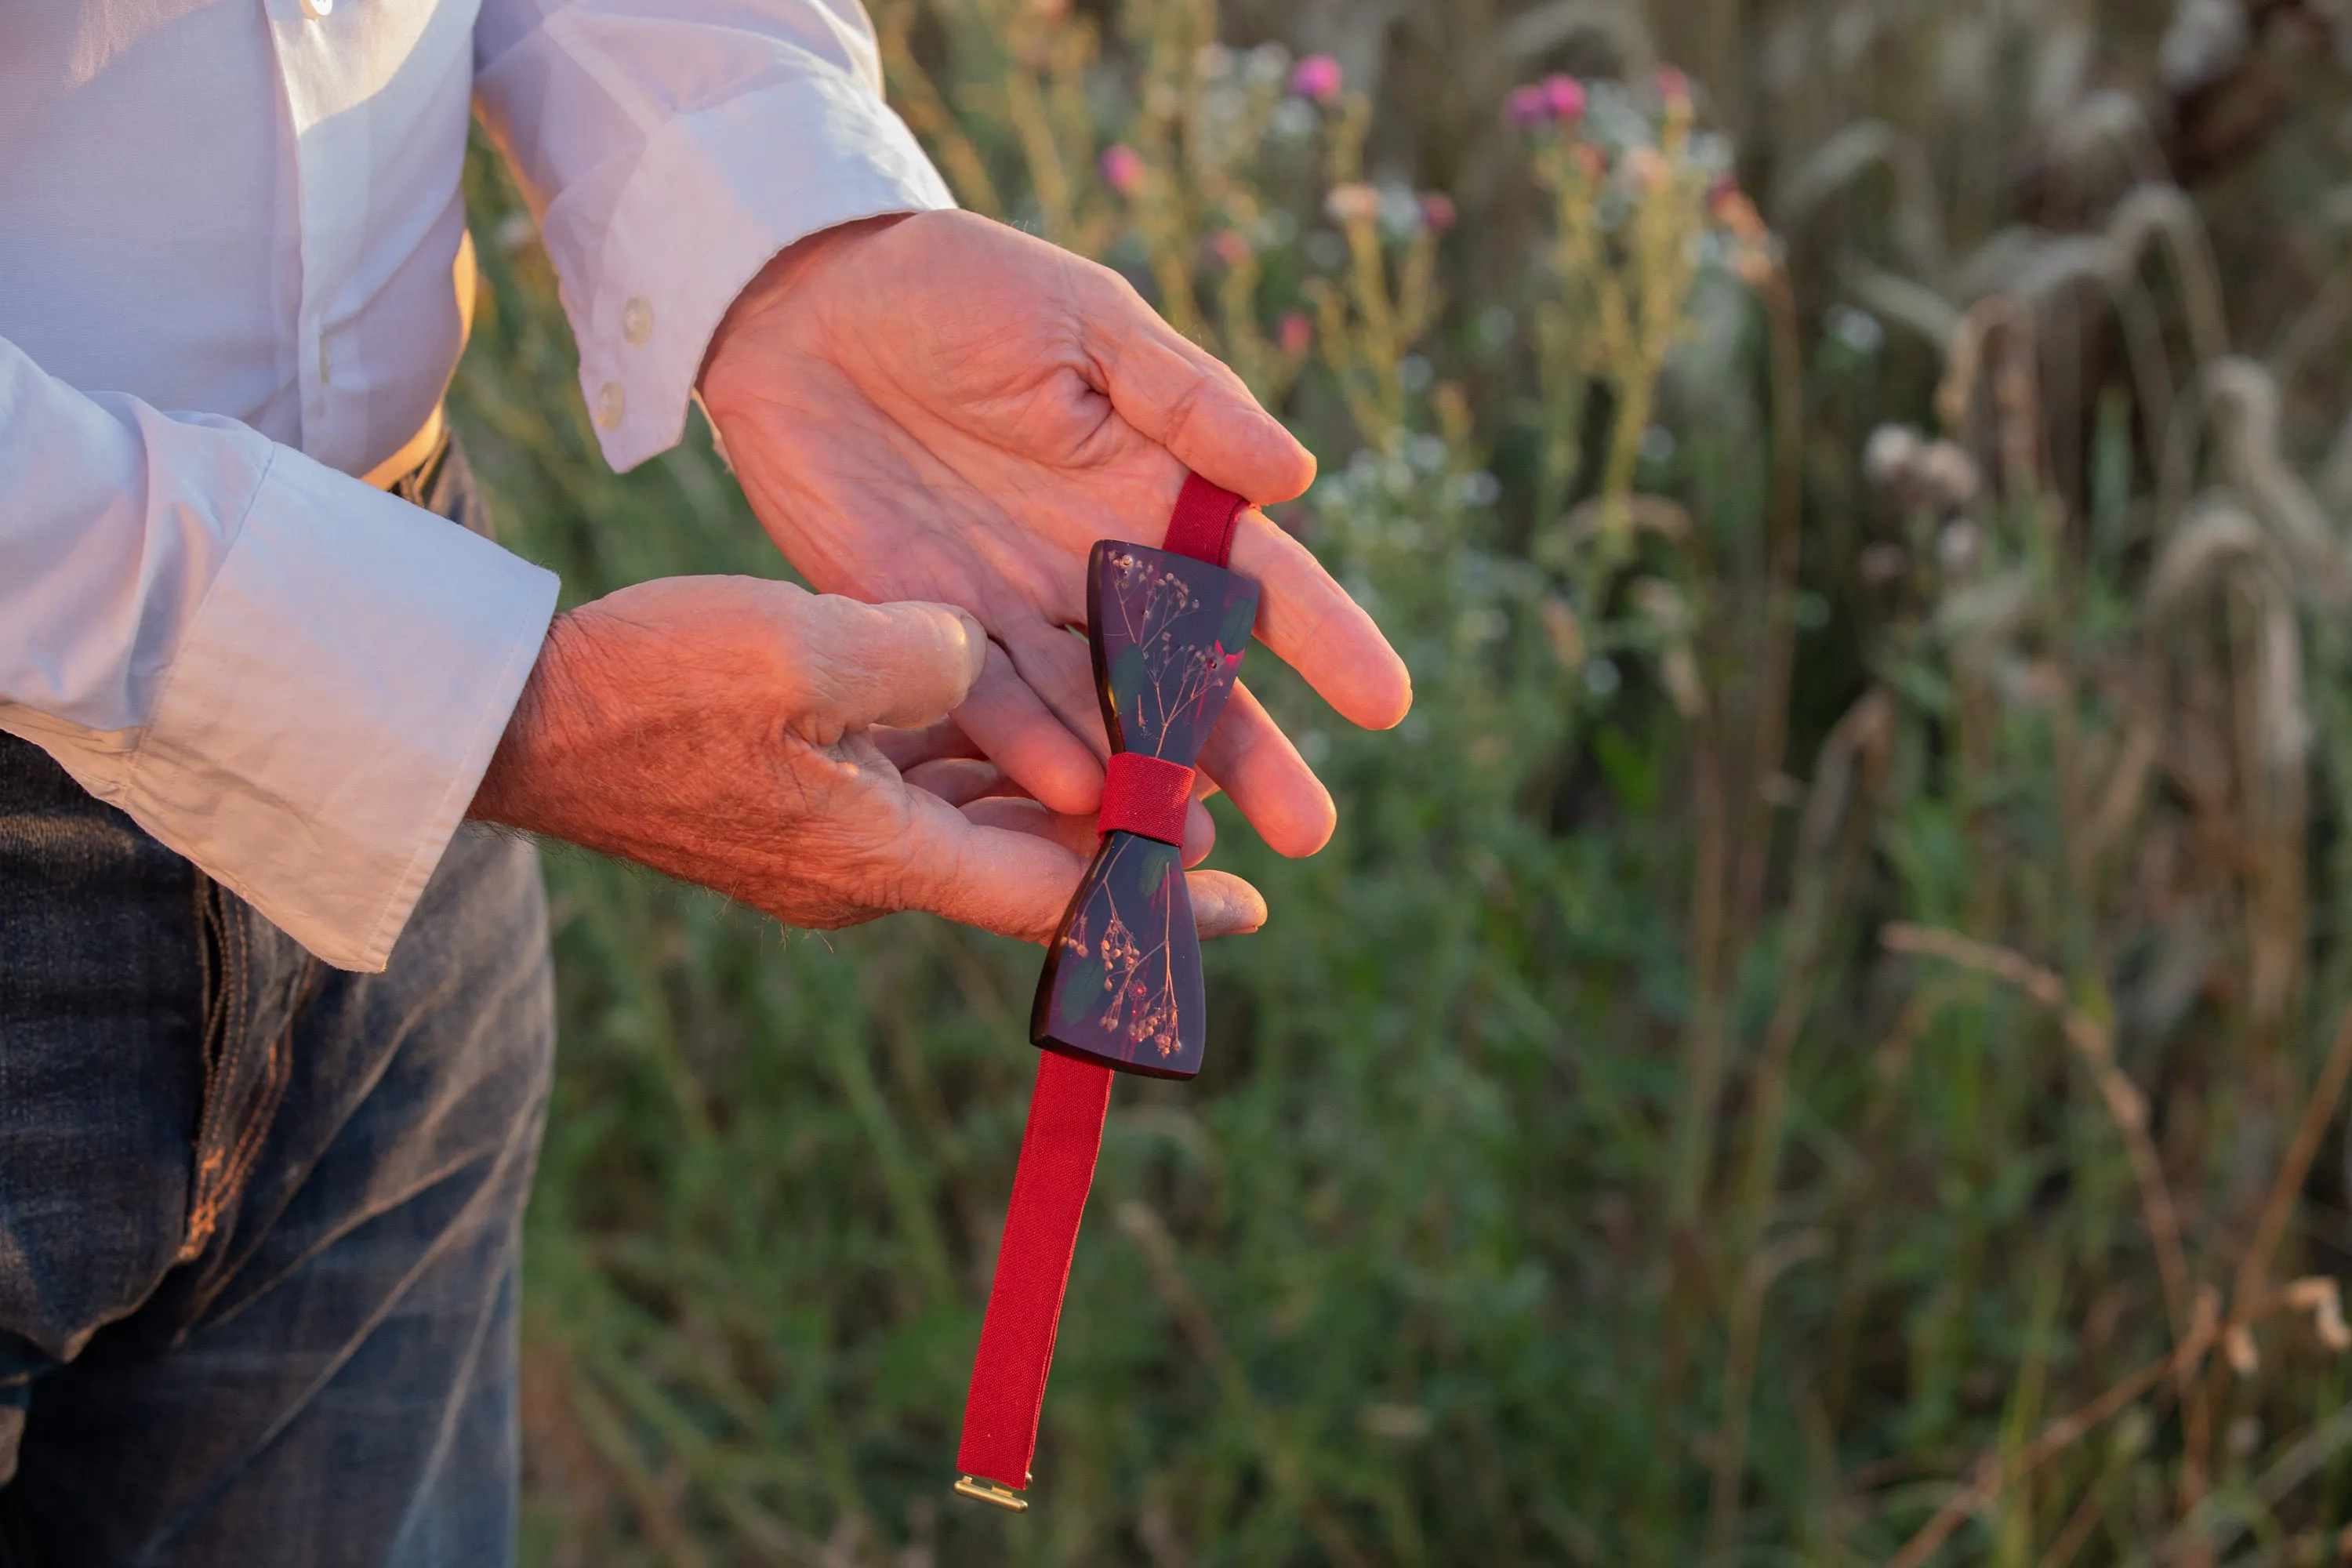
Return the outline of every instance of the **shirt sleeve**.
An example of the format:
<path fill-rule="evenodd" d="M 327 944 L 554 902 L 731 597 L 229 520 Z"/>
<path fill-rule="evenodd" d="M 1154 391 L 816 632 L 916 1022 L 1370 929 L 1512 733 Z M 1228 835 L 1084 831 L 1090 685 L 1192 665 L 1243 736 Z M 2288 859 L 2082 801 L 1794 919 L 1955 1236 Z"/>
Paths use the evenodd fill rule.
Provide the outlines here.
<path fill-rule="evenodd" d="M 379 971 L 477 787 L 534 662 L 555 604 L 556 578 L 474 534 L 220 417 L 164 414 L 127 395 L 83 394 L 41 372 L 18 348 L 0 339 L 0 727 L 42 746 L 79 783 L 247 900 L 320 958 L 344 969 Z"/>
<path fill-rule="evenodd" d="M 953 206 L 950 195 L 908 128 L 884 102 L 876 36 L 857 0 L 485 0 L 476 29 L 477 104 L 531 202 L 581 351 L 581 384 L 608 461 L 624 471 L 677 443 L 709 340 L 732 300 L 770 258 L 801 237 L 865 216 Z"/>

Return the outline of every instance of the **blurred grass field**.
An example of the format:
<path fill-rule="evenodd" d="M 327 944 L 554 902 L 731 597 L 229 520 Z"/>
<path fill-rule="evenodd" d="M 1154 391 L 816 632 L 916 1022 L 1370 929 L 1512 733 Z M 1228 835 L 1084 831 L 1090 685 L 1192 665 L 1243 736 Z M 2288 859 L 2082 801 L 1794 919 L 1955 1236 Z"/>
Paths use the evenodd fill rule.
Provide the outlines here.
<path fill-rule="evenodd" d="M 1271 924 L 1211 951 L 1212 1051 L 1197 1084 L 1120 1083 L 1069 1291 L 1029 1515 L 984 1513 L 949 1497 L 957 1422 L 1034 1064 L 1023 1027 L 1037 953 L 917 918 L 817 938 L 580 853 L 551 853 L 564 1031 L 556 1105 L 528 1233 L 525 1415 L 529 1561 L 561 1565 L 1995 1563 L 2016 1567 L 2352 1562 L 2352 1425 L 2338 1279 L 2352 1265 L 2339 1098 L 2352 1058 L 2352 498 L 2350 11 L 2322 2 L 1317 0 L 874 0 L 892 94 L 966 203 L 1108 261 L 1243 374 L 1319 454 L 1324 479 L 1279 512 L 1373 609 L 1415 671 L 1416 711 L 1391 734 L 1351 733 L 1260 653 L 1249 676 L 1334 789 L 1342 826 L 1320 857 L 1281 862 L 1220 802 L 1217 858 L 1265 890 Z M 562 571 L 571 601 L 668 572 L 783 573 L 698 427 L 683 448 L 617 479 L 596 458 L 551 278 L 518 195 L 485 153 L 470 190 L 487 297 L 453 405 L 511 543 Z"/>

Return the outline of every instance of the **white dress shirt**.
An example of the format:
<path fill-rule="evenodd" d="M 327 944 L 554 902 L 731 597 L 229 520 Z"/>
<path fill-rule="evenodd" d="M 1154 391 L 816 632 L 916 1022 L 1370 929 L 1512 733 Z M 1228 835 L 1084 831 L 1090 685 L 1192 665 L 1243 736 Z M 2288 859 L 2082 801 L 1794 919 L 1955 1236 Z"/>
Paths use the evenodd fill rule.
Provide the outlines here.
<path fill-rule="evenodd" d="M 379 970 L 479 781 L 537 653 L 556 598 L 551 574 L 355 479 L 401 449 L 436 409 L 462 343 L 453 271 L 464 233 L 459 179 L 470 101 L 515 165 L 536 213 L 582 352 L 582 384 L 609 461 L 625 469 L 676 443 L 707 342 L 734 294 L 776 252 L 801 236 L 866 215 L 950 205 L 948 192 L 882 97 L 872 29 L 850 0 L 41 0 L 0 8 L 0 728 L 23 736 L 332 964 Z"/>

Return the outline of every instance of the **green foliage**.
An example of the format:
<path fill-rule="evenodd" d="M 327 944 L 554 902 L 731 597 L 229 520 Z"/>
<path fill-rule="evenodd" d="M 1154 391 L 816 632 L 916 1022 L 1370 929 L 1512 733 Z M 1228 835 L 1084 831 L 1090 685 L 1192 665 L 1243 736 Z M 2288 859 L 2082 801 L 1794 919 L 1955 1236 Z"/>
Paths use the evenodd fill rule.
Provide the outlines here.
<path fill-rule="evenodd" d="M 2316 347 L 2348 314 L 2312 121 L 2343 104 L 2315 50 L 2252 57 L 2301 89 L 2224 167 L 2190 140 L 2230 74 L 2179 101 L 2168 142 L 2084 74 L 2085 27 L 2148 104 L 2156 39 L 2084 6 L 1756 7 L 1755 70 L 1722 28 L 1680 31 L 1716 88 L 1592 82 L 1583 119 L 1526 130 L 1413 122 L 1420 149 L 1453 145 L 1460 212 L 1392 178 L 1394 93 L 1286 94 L 1286 55 L 1223 50 L 1192 0 L 1123 0 L 1107 22 L 1031 0 L 887 0 L 876 7 L 892 91 L 967 202 L 1106 258 L 1242 371 L 1324 457 L 1326 478 L 1285 516 L 1377 615 L 1415 672 L 1415 712 L 1392 734 L 1352 733 L 1261 653 L 1250 679 L 1333 787 L 1342 826 L 1320 857 L 1282 862 L 1221 804 L 1217 861 L 1257 881 L 1274 911 L 1264 933 L 1212 946 L 1210 1067 L 1194 1085 L 1121 1082 L 1070 1290 L 1029 1515 L 985 1514 L 948 1496 L 956 1426 L 1033 1067 L 1023 1032 L 1034 952 L 915 918 L 816 939 L 577 852 L 551 853 L 565 1031 L 557 1103 L 530 1230 L 526 1402 L 531 1560 L 548 1564 L 2091 1563 L 2331 1562 L 2352 1495 L 2337 1286 L 2352 1229 L 2335 1170 L 2352 752 L 2346 548 L 2322 445 L 2344 402 Z M 625 479 L 598 467 L 547 264 L 487 156 L 470 192 L 488 281 L 454 407 L 515 544 L 562 570 L 573 600 L 664 572 L 783 572 L 702 436 Z M 1445 38 L 1465 79 L 1539 36 L 1594 79 L 1643 62 L 1645 24 L 1534 28 L 1522 16 Z M 1774 184 L 1771 223 L 1726 184 L 1728 129 Z M 2160 173 L 2205 159 L 2193 199 Z"/>

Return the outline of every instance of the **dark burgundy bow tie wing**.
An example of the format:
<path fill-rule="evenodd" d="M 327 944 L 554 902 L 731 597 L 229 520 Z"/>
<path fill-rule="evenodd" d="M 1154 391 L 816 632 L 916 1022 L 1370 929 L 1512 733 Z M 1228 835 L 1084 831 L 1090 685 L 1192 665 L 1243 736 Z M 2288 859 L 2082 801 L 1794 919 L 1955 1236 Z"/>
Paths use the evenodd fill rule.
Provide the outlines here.
<path fill-rule="evenodd" d="M 1040 1046 L 1124 1070 L 1160 1077 L 1189 1078 L 1199 1072 L 1205 1041 L 1205 1004 L 1197 937 L 1181 866 L 1180 815 L 1139 812 L 1117 800 L 1106 802 L 1105 822 L 1161 822 L 1152 832 L 1108 830 L 1049 949 L 1032 1016 L 1032 1039 Z M 1090 559 L 1089 634 L 1101 704 L 1115 752 L 1158 761 L 1158 769 L 1113 768 L 1112 787 L 1169 786 L 1173 770 L 1190 770 L 1232 692 L 1256 615 L 1258 585 L 1224 569 L 1176 553 L 1102 541 Z"/>
<path fill-rule="evenodd" d="M 1188 767 L 1192 765 L 1232 691 L 1254 626 L 1259 595 L 1258 584 L 1223 568 L 1160 550 L 1101 541 L 1091 555 L 1088 602 L 1091 643 L 1100 700 L 1115 752 L 1146 754 Z"/>

